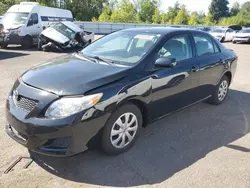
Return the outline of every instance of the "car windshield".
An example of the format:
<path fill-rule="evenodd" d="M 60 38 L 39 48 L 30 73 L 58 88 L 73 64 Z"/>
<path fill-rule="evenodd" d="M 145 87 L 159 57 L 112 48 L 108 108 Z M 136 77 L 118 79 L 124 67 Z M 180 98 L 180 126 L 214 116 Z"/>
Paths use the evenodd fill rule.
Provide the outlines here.
<path fill-rule="evenodd" d="M 75 37 L 76 34 L 77 33 L 62 23 L 60 21 L 59 23 L 53 24 L 54 25 L 50 26 L 59 32 L 64 35 L 71 40 Z"/>
<path fill-rule="evenodd" d="M 224 33 L 226 31 L 222 29 L 216 29 L 211 32 L 216 33 Z"/>
<path fill-rule="evenodd" d="M 4 25 L 15 24 L 13 25 L 25 24 L 28 18 L 29 13 L 15 12 L 7 12 L 4 16 L 2 20 L 2 22 Z"/>
<path fill-rule="evenodd" d="M 238 32 L 240 33 L 250 33 L 250 29 L 245 29 L 240 31 Z"/>
<path fill-rule="evenodd" d="M 121 32 L 116 32 L 101 38 L 84 49 L 82 51 L 83 55 L 90 56 L 88 57 L 93 57 L 97 56 L 105 59 L 113 61 L 114 63 L 123 64 L 130 66 L 134 65 L 140 61 L 147 53 L 151 48 L 159 39 L 162 35 L 157 33 L 140 32 L 124 31 L 119 31 Z"/>

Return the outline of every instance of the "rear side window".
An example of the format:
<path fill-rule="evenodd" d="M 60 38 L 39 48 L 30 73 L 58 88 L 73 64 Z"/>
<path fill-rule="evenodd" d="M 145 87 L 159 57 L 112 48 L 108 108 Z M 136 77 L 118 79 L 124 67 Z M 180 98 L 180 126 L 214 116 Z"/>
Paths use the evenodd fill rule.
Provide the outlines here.
<path fill-rule="evenodd" d="M 197 56 L 201 56 L 208 55 L 215 53 L 214 45 L 213 44 L 212 39 L 207 36 L 198 35 L 194 35 L 194 39 L 196 47 L 197 55 Z M 218 48 L 217 50 L 219 50 Z"/>

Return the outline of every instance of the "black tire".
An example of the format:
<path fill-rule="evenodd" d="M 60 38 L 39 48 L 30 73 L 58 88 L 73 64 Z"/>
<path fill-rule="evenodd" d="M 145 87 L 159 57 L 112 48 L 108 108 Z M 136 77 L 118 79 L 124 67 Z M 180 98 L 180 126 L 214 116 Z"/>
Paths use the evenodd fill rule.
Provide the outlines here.
<path fill-rule="evenodd" d="M 120 107 L 115 111 L 113 113 L 109 119 L 108 121 L 107 121 L 102 134 L 102 144 L 101 142 L 102 148 L 106 154 L 111 155 L 118 155 L 126 151 L 133 146 L 137 138 L 139 133 L 142 126 L 143 120 L 142 115 L 140 109 L 136 106 L 132 104 L 128 103 L 130 104 L 126 104 Z M 125 113 L 132 113 L 137 118 L 138 126 L 137 130 L 134 134 L 133 138 L 130 143 L 127 136 L 123 136 L 127 139 L 125 139 L 125 144 L 127 140 L 127 142 L 129 143 L 122 148 L 118 148 L 113 145 L 111 141 L 111 133 L 113 126 L 117 126 L 119 125 L 114 123 Z M 119 136 L 117 134 L 116 136 L 118 137 L 120 136 L 120 134 L 124 134 L 125 135 L 127 134 L 121 133 L 120 132 Z M 116 139 L 118 139 L 113 137 L 115 137 L 114 135 L 112 138 Z M 122 127 L 118 128 L 121 129 L 121 128 Z"/>
<path fill-rule="evenodd" d="M 38 50 L 42 51 L 42 47 L 43 43 L 41 39 L 38 39 Z"/>
<path fill-rule="evenodd" d="M 225 38 L 223 37 L 220 41 L 221 43 L 225 42 Z"/>
<path fill-rule="evenodd" d="M 0 46 L 2 49 L 6 49 L 8 46 L 8 44 L 1 44 Z"/>
<path fill-rule="evenodd" d="M 222 104 L 225 100 L 228 94 L 229 88 L 229 78 L 225 75 L 224 75 L 217 86 L 216 87 L 213 93 L 212 92 L 212 97 L 207 101 L 211 104 L 218 105 Z M 226 94 L 222 100 L 219 97 L 219 90 L 222 83 L 223 82 L 226 81 L 227 83 L 227 89 Z"/>
<path fill-rule="evenodd" d="M 91 44 L 92 41 L 90 39 L 88 42 L 88 45 Z"/>
<path fill-rule="evenodd" d="M 234 42 L 233 40 L 233 44 L 236 44 L 235 40 Z"/>
<path fill-rule="evenodd" d="M 27 49 L 32 47 L 33 43 L 33 39 L 29 36 L 25 36 L 22 40 L 21 44 L 22 48 Z"/>

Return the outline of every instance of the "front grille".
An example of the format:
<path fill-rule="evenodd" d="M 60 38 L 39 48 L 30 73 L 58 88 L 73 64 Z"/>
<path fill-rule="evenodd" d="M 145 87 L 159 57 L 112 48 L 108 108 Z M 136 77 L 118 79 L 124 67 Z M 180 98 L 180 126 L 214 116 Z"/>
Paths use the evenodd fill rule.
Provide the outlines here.
<path fill-rule="evenodd" d="M 14 98 L 15 105 L 19 108 L 29 113 L 30 112 L 35 108 L 38 103 L 37 101 L 30 99 L 20 95 L 17 99 Z"/>

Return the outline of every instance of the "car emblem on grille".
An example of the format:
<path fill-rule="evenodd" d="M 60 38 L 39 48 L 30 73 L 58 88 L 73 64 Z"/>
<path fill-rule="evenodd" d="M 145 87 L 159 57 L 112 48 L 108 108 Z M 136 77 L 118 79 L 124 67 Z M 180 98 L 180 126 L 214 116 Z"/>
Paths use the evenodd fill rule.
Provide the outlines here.
<path fill-rule="evenodd" d="M 13 93 L 13 99 L 16 101 L 20 100 L 17 98 L 19 98 L 19 94 L 17 90 L 14 90 Z"/>

